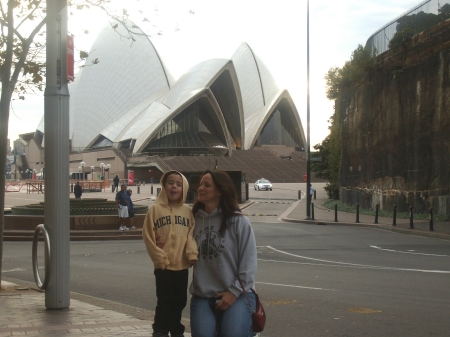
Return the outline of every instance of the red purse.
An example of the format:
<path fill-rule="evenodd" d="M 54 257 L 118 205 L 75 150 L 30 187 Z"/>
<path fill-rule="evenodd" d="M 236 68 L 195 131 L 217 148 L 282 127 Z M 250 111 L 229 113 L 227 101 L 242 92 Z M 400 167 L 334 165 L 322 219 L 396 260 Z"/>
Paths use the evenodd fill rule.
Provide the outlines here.
<path fill-rule="evenodd" d="M 256 307 L 256 311 L 253 307 L 243 286 L 242 282 L 238 276 L 237 278 L 240 283 L 241 287 L 251 309 L 252 313 L 253 331 L 256 332 L 262 332 L 264 329 L 266 318 L 265 311 L 256 292 L 255 293 L 254 289 L 250 289 L 255 295 Z"/>

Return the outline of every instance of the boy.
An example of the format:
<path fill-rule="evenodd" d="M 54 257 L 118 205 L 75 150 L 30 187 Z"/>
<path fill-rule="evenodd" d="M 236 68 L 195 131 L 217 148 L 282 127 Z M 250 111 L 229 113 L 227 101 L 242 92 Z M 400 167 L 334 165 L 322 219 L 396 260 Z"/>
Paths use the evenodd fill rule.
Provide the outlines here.
<path fill-rule="evenodd" d="M 120 227 L 119 228 L 120 231 L 129 230 L 126 226 L 125 222 L 128 217 L 128 199 L 126 195 L 126 185 L 123 184 L 121 187 L 121 191 L 117 192 L 116 195 L 115 200 L 118 208 L 119 222 Z"/>
<path fill-rule="evenodd" d="M 169 331 L 172 337 L 183 337 L 185 327 L 181 323 L 182 311 L 186 305 L 187 301 L 188 268 L 197 261 L 198 250 L 192 235 L 194 226 L 194 218 L 188 205 L 184 204 L 188 190 L 188 183 L 185 177 L 178 171 L 168 171 L 161 178 L 162 189 L 155 202 L 149 209 L 144 221 L 142 236 L 148 252 L 154 264 L 155 272 L 157 303 L 153 327 L 153 337 L 168 337 Z M 165 243 L 163 248 L 159 248 L 156 244 L 156 235 Z"/>

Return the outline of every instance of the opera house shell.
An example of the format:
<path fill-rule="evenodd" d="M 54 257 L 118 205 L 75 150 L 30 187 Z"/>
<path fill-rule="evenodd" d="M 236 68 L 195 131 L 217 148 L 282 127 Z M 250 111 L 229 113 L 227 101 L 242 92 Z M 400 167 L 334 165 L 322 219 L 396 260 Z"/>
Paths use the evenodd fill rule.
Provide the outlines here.
<path fill-rule="evenodd" d="M 170 65 L 166 64 L 148 36 L 141 36 L 133 42 L 122 38 L 109 26 L 102 30 L 92 47 L 84 68 L 77 74 L 74 82 L 69 85 L 70 95 L 70 136 L 72 153 L 84 153 L 109 149 L 123 154 L 122 158 L 141 156 L 194 156 L 199 155 L 232 156 L 234 150 L 250 150 L 258 145 L 273 144 L 301 148 L 305 147 L 305 136 L 297 109 L 288 91 L 278 87 L 269 70 L 246 42 L 242 43 L 229 59 L 211 59 L 197 64 L 176 80 L 170 70 Z M 38 128 L 44 146 L 44 125 L 42 120 Z"/>

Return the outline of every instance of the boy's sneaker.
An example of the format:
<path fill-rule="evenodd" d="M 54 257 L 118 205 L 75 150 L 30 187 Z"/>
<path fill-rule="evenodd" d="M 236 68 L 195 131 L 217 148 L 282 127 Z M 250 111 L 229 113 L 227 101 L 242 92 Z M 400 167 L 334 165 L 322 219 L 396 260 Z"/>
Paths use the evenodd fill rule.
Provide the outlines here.
<path fill-rule="evenodd" d="M 133 230 L 137 228 L 134 226 L 129 227 L 130 230 Z"/>
<path fill-rule="evenodd" d="M 119 229 L 119 231 L 124 231 L 124 230 L 123 226 L 120 226 Z"/>
<path fill-rule="evenodd" d="M 125 226 L 120 226 L 119 229 L 121 231 L 130 230 Z"/>

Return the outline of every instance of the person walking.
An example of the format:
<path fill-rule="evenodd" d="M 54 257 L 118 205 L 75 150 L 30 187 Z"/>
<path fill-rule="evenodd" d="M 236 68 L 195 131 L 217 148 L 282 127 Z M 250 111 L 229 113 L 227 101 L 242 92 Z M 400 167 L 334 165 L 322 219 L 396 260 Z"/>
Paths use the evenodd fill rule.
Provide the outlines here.
<path fill-rule="evenodd" d="M 120 179 L 119 178 L 117 174 L 113 179 L 113 189 L 112 193 L 113 192 L 117 191 L 118 193 L 118 187 Z"/>
<path fill-rule="evenodd" d="M 131 196 L 132 196 L 132 189 L 128 189 L 126 195 L 126 196 L 128 200 L 128 221 L 129 229 L 134 231 L 135 227 L 133 224 L 135 215 L 134 214 L 134 204 L 133 204 Z"/>
<path fill-rule="evenodd" d="M 179 171 L 168 171 L 161 177 L 162 189 L 155 202 L 149 209 L 144 221 L 142 236 L 148 253 L 154 265 L 154 271 L 156 287 L 157 302 L 153 326 L 153 337 L 169 337 L 169 331 L 171 337 L 184 337 L 185 326 L 181 322 L 182 312 L 187 303 L 188 268 L 197 261 L 198 252 L 197 247 L 192 235 L 195 222 L 189 206 L 184 203 L 188 192 L 188 181 Z M 157 240 L 165 242 L 161 245 L 157 245 Z"/>
<path fill-rule="evenodd" d="M 79 182 L 78 181 L 74 187 L 74 195 L 76 199 L 81 199 L 82 193 L 82 188 Z"/>
<path fill-rule="evenodd" d="M 257 257 L 255 236 L 249 219 L 241 213 L 237 200 L 237 194 L 231 179 L 226 172 L 207 170 L 202 176 L 198 190 L 198 196 L 192 211 L 194 215 L 196 224 L 193 235 L 199 249 L 199 261 L 194 265 L 193 278 L 189 290 L 192 296 L 190 310 L 191 333 L 193 337 L 211 337 L 220 336 L 249 337 L 254 335 L 252 327 L 252 313 L 246 298 L 242 292 L 246 292 L 254 308 L 256 307 L 254 294 L 250 289 L 255 287 L 255 277 L 257 269 Z M 242 282 L 244 289 L 240 285 L 239 278 Z"/>
<path fill-rule="evenodd" d="M 122 184 L 121 187 L 121 191 L 117 192 L 116 195 L 115 200 L 118 208 L 119 222 L 119 229 L 120 231 L 129 230 L 126 225 L 126 220 L 128 217 L 128 199 L 126 195 L 126 185 Z"/>

